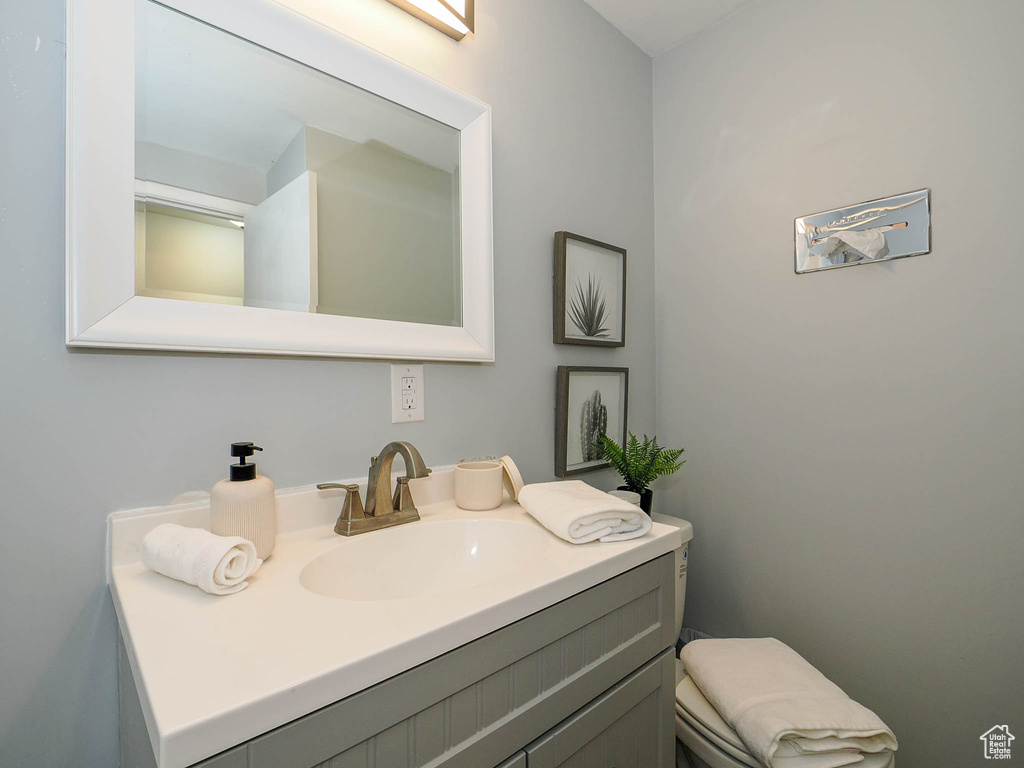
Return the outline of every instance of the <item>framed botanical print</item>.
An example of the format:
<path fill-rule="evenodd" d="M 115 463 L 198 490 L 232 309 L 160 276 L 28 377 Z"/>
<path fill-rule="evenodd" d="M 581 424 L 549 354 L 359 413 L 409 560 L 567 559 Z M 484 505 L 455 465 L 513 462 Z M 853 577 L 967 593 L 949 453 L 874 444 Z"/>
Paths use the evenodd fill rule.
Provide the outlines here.
<path fill-rule="evenodd" d="M 553 330 L 555 343 L 612 347 L 625 347 L 626 313 L 626 249 L 563 231 L 555 234 Z"/>
<path fill-rule="evenodd" d="M 556 397 L 555 471 L 556 477 L 567 477 L 607 467 L 609 463 L 600 456 L 599 437 L 605 433 L 623 445 L 627 432 L 628 386 L 629 368 L 606 367 L 559 366 L 557 370 Z"/>

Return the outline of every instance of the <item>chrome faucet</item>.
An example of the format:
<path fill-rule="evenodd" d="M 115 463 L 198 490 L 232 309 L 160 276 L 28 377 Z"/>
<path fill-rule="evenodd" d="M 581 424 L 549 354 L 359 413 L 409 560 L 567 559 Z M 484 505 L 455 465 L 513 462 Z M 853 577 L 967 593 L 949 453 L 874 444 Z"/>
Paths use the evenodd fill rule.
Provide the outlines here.
<path fill-rule="evenodd" d="M 391 442 L 376 456 L 372 457 L 367 488 L 367 500 L 364 508 L 360 498 L 358 486 L 333 483 L 318 484 L 317 488 L 321 490 L 340 488 L 346 490 L 347 494 L 342 511 L 334 529 L 340 535 L 349 536 L 415 521 L 420 519 L 408 484 L 409 480 L 425 477 L 430 473 L 417 449 L 408 442 Z M 390 491 L 392 465 L 396 454 L 401 454 L 405 462 L 406 475 L 398 479 L 393 498 Z"/>

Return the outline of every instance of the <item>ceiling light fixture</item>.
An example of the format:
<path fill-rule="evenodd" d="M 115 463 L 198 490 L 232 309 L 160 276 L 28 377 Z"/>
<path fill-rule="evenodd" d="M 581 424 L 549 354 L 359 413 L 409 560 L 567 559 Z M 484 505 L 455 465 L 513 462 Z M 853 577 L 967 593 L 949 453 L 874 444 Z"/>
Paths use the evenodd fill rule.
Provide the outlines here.
<path fill-rule="evenodd" d="M 457 41 L 462 40 L 467 33 L 474 31 L 475 22 L 474 15 L 474 0 L 387 0 L 391 3 L 432 26 Z"/>

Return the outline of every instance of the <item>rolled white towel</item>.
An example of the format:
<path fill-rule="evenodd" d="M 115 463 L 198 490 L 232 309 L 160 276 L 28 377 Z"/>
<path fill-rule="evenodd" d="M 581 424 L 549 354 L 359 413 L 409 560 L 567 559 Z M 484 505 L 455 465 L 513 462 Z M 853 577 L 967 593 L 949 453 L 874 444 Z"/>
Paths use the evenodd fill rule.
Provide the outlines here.
<path fill-rule="evenodd" d="M 161 524 L 145 535 L 141 548 L 142 560 L 148 568 L 171 578 L 197 586 L 204 591 L 216 595 L 234 594 L 248 587 L 247 579 L 260 567 L 263 561 L 257 558 L 254 544 L 244 538 L 219 536 L 203 529 L 185 527 L 173 524 Z"/>
<path fill-rule="evenodd" d="M 518 503 L 551 532 L 570 543 L 580 544 L 598 540 L 605 542 L 632 539 L 645 535 L 652 527 L 652 519 L 636 506 L 592 487 L 581 481 L 563 481 L 527 485 L 519 492 Z"/>
<path fill-rule="evenodd" d="M 684 645 L 680 658 L 687 672 L 707 699 L 762 764 L 771 768 L 835 768 L 862 762 L 864 754 L 897 749 L 897 741 L 892 732 L 876 714 L 854 701 L 792 649 L 775 638 L 730 639 L 698 639 Z"/>

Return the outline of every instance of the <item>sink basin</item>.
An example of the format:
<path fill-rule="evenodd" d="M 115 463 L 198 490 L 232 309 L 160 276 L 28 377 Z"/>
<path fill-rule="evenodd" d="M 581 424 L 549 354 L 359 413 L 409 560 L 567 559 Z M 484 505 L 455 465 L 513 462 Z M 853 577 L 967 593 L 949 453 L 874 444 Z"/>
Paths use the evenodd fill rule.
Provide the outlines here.
<path fill-rule="evenodd" d="M 542 555 L 557 541 L 550 533 L 531 523 L 496 519 L 478 519 L 414 523 L 351 538 L 308 563 L 300 572 L 299 581 L 305 589 L 323 596 L 352 601 L 381 601 L 413 598 L 449 593 L 515 577 L 528 561 Z"/>

